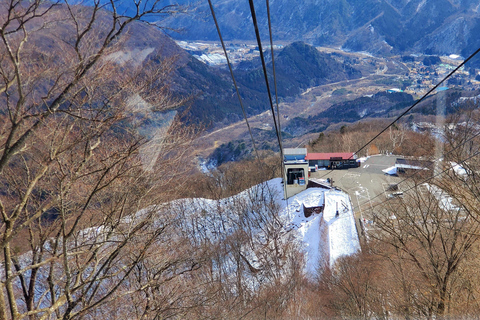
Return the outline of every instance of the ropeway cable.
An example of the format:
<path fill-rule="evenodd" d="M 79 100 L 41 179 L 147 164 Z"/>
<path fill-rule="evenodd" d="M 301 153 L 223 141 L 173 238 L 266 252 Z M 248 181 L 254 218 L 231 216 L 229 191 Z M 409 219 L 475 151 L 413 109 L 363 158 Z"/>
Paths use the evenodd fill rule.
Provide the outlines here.
<path fill-rule="evenodd" d="M 235 77 L 234 76 L 233 69 L 231 65 L 221 33 L 211 0 L 208 0 L 212 16 L 214 20 L 215 24 L 221 43 L 227 62 L 229 69 L 235 88 L 236 92 L 242 111 L 252 142 L 254 150 L 256 154 L 258 161 L 260 161 L 260 159 L 253 136 L 249 122 L 246 113 L 238 88 Z"/>
<path fill-rule="evenodd" d="M 473 53 L 465 60 L 454 69 L 438 83 L 433 87 L 425 94 L 411 106 L 394 120 L 386 127 L 382 130 L 353 154 L 357 154 L 365 148 L 399 120 L 409 112 L 435 90 L 444 82 L 454 74 L 468 62 L 480 52 L 480 48 L 479 48 Z M 331 173 L 334 170 L 332 169 L 320 178 L 321 179 Z M 353 155 L 348 158 L 351 159 Z"/>

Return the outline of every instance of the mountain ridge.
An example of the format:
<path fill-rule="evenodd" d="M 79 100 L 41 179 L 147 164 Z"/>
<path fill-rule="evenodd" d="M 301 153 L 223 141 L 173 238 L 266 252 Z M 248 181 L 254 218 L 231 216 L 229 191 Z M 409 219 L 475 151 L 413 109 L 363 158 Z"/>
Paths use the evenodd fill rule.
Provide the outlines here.
<path fill-rule="evenodd" d="M 467 48 L 479 46 L 480 40 L 476 40 L 475 31 L 479 26 L 477 9 L 480 3 L 476 0 L 461 0 L 457 1 L 441 0 L 413 0 L 409 1 L 393 0 L 343 0 L 339 1 L 323 0 L 308 0 L 296 5 L 295 10 L 292 10 L 292 3 L 286 0 L 278 0 L 271 3 L 270 8 L 274 40 L 288 42 L 301 40 L 314 45 L 331 45 L 354 51 L 366 51 L 376 54 L 394 54 L 410 52 L 437 54 L 457 54 L 468 55 Z M 165 21 L 170 27 L 182 30 L 177 34 L 171 34 L 176 39 L 205 40 L 217 41 L 218 37 L 208 6 L 204 3 L 181 0 L 180 4 L 189 4 L 195 9 L 188 17 L 170 18 Z M 221 0 L 215 4 L 216 15 L 225 40 L 255 40 L 249 7 L 246 3 Z M 265 4 L 257 4 L 256 11 L 260 31 L 263 39 L 268 39 L 268 25 Z M 457 43 L 454 39 L 461 39 Z"/>

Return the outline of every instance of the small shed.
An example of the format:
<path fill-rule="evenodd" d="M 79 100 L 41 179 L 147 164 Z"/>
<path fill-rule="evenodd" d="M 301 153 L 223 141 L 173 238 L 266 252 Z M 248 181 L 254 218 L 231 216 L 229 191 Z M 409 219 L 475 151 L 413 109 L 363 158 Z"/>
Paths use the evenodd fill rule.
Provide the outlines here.
<path fill-rule="evenodd" d="M 323 213 L 324 209 L 324 205 L 322 205 L 310 207 L 305 206 L 305 204 L 302 204 L 303 208 L 304 216 L 307 218 L 311 216 L 313 214 L 319 214 Z"/>

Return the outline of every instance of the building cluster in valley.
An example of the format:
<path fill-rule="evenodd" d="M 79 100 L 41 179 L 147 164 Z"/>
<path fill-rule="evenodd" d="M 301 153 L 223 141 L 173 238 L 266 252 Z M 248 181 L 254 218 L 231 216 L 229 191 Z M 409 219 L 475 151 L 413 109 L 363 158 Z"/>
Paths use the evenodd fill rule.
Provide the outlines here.
<path fill-rule="evenodd" d="M 204 42 L 196 41 L 198 42 L 177 41 L 177 44 L 183 49 L 191 53 L 194 57 L 208 65 L 215 66 L 226 65 L 227 62 L 224 54 L 223 49 L 219 43 L 209 42 Z M 234 64 L 246 60 L 250 60 L 259 56 L 258 46 L 254 44 L 238 43 L 229 42 L 225 45 L 229 56 L 229 60 Z M 283 45 L 274 45 L 274 49 L 279 49 L 283 48 Z M 265 49 L 269 49 L 268 45 Z"/>
<path fill-rule="evenodd" d="M 326 266 L 333 267 L 338 257 L 352 255 L 361 250 L 359 235 L 369 232 L 376 232 L 374 221 L 374 215 L 368 210 L 362 210 L 361 206 L 369 203 L 380 195 L 384 194 L 387 202 L 397 198 L 403 198 L 403 191 L 399 186 L 400 176 L 404 174 L 410 176 L 417 173 L 426 177 L 432 175 L 436 169 L 433 162 L 389 155 L 379 155 L 358 159 L 354 153 L 348 152 L 326 153 L 309 153 L 306 148 L 284 148 L 283 152 L 284 174 L 281 180 L 285 203 L 292 209 L 287 209 L 286 215 L 292 219 L 291 225 L 299 229 L 300 240 L 304 243 L 307 263 L 306 273 L 314 274 L 318 267 L 318 261 L 323 261 Z M 358 210 L 354 210 L 353 201 L 356 201 Z M 337 180 L 333 186 L 333 176 Z M 324 180 L 327 175 L 332 178 Z M 325 170 L 334 170 L 329 173 Z"/>
<path fill-rule="evenodd" d="M 402 62 L 408 67 L 409 71 L 403 78 L 411 83 L 405 88 L 405 92 L 416 95 L 424 94 L 434 85 L 436 84 L 459 65 L 463 62 L 459 56 L 451 55 L 452 56 L 439 57 L 437 63 L 425 64 L 421 57 L 415 57 L 410 61 Z M 476 78 L 478 74 L 474 71 L 472 75 L 471 72 L 462 67 L 448 80 L 447 87 L 452 87 L 461 86 L 464 90 L 475 89 L 480 83 Z"/>
<path fill-rule="evenodd" d="M 369 66 L 370 70 L 376 70 L 375 74 L 388 76 L 397 75 L 397 80 L 403 83 L 402 90 L 415 96 L 423 95 L 436 83 L 463 62 L 463 58 L 459 55 L 441 56 L 417 55 L 397 56 L 386 58 L 376 57 L 367 53 L 355 53 L 326 48 L 317 48 L 321 51 L 330 54 L 335 58 L 354 66 Z M 217 42 L 199 41 L 177 41 L 177 44 L 199 60 L 211 66 L 226 66 L 226 59 L 221 45 Z M 230 60 L 233 64 L 259 57 L 258 46 L 254 43 L 227 42 L 226 47 Z M 461 67 L 448 81 L 448 87 L 460 86 L 464 89 L 469 90 L 476 89 L 480 83 L 480 70 L 468 69 Z M 274 49 L 281 49 L 284 45 L 274 45 Z M 264 50 L 270 49 L 267 45 Z"/>

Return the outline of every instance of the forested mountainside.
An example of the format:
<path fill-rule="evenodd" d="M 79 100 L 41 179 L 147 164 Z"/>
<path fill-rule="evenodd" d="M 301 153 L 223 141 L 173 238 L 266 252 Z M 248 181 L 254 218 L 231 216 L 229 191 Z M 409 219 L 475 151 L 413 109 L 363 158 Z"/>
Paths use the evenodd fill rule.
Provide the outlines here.
<path fill-rule="evenodd" d="M 230 74 L 226 70 L 213 67 L 204 64 L 176 45 L 174 41 L 158 28 L 142 23 L 132 23 L 128 29 L 126 38 L 122 41 L 121 46 L 112 47 L 111 52 L 107 58 L 125 66 L 126 75 L 129 69 L 141 66 L 144 78 L 154 70 L 162 70 L 163 75 L 150 84 L 148 90 L 164 90 L 168 87 L 174 97 L 187 101 L 177 109 L 187 122 L 201 122 L 208 126 L 214 123 L 228 123 L 242 119 L 241 111 Z M 314 48 L 303 43 L 295 43 L 278 53 L 277 72 L 279 93 L 281 97 L 294 96 L 310 86 L 342 80 L 360 77 L 360 72 L 348 65 L 338 62 L 329 56 L 319 52 Z M 268 106 L 264 103 L 268 97 L 260 62 L 250 63 L 250 70 L 238 71 L 237 75 L 243 100 L 248 114 L 253 115 L 265 111 Z M 32 36 L 38 48 L 34 54 L 46 57 L 53 57 L 62 49 L 54 39 L 61 38 L 65 32 L 59 24 L 46 29 L 41 29 Z M 146 100 L 147 104 L 143 104 L 142 108 L 149 106 L 155 109 L 156 102 Z M 174 62 L 166 70 L 161 64 L 167 60 Z M 57 64 L 55 59 L 48 58 L 45 63 Z M 71 41 L 65 38 L 66 43 Z M 271 63 L 269 69 L 271 75 Z M 115 77 L 111 81 L 116 82 Z"/>
<path fill-rule="evenodd" d="M 459 1 L 436 0 L 410 1 L 376 0 L 358 1 L 354 0 L 328 1 L 309 0 L 297 5 L 296 10 L 291 10 L 289 2 L 281 0 L 271 3 L 274 39 L 288 41 L 300 39 L 316 45 L 341 45 L 345 49 L 355 51 L 366 51 L 385 55 L 401 52 L 422 52 L 430 54 L 447 54 L 454 53 L 468 55 L 477 45 L 476 29 L 480 29 L 480 20 L 476 17 L 477 3 L 471 0 Z M 229 73 L 225 70 L 205 65 L 181 49 L 161 31 L 153 27 L 143 25 L 134 28 L 143 28 L 142 32 L 132 32 L 136 35 L 123 50 L 131 52 L 141 52 L 147 54 L 143 63 L 155 63 L 166 56 L 176 56 L 177 62 L 170 84 L 173 94 L 188 100 L 180 109 L 183 119 L 190 123 L 199 121 L 207 126 L 228 124 L 242 119 L 242 114 Z M 309 87 L 349 79 L 361 78 L 361 73 L 347 63 L 332 59 L 332 55 L 321 53 L 303 42 L 296 42 L 277 52 L 276 63 L 278 95 L 283 98 L 297 95 Z M 182 31 L 171 36 L 183 39 L 201 39 L 218 41 L 218 37 L 206 3 L 181 1 L 190 10 L 190 14 L 166 18 L 160 22 Z M 235 72 L 247 114 L 254 115 L 267 110 L 267 95 L 260 60 L 254 59 L 239 64 Z M 215 5 L 225 39 L 237 39 L 254 40 L 254 35 L 247 2 L 218 1 Z M 262 31 L 266 31 L 266 20 L 264 4 L 259 2 L 257 9 Z M 129 12 L 130 8 L 122 5 L 127 1 L 120 1 L 120 12 Z M 340 112 L 336 118 L 341 121 L 340 116 L 346 112 Z M 271 77 L 271 63 L 267 66 Z M 346 121 L 354 121 L 350 115 Z M 174 3 L 166 0 L 165 5 Z M 270 52 L 266 52 L 267 60 Z"/>
<path fill-rule="evenodd" d="M 318 51 L 313 47 L 303 42 L 294 42 L 278 52 L 275 58 L 275 63 L 278 95 L 282 97 L 294 96 L 300 93 L 309 87 L 351 79 L 359 78 L 362 76 L 361 72 L 345 62 L 338 62 L 329 55 Z M 259 58 L 252 61 L 245 63 L 237 69 L 240 75 L 239 80 L 247 87 L 252 88 L 260 88 L 265 87 L 264 82 L 264 77 Z M 242 72 L 241 67 L 245 68 L 248 63 L 255 69 Z M 273 76 L 271 62 L 267 64 L 269 75 Z"/>
<path fill-rule="evenodd" d="M 356 99 L 335 104 L 330 107 L 326 110 L 314 116 L 311 116 L 306 119 L 298 117 L 291 120 L 284 130 L 290 134 L 295 135 L 301 135 L 310 132 L 320 132 L 324 130 L 330 125 L 334 123 L 347 122 L 353 122 L 367 118 L 390 117 L 412 104 L 414 100 L 411 95 L 401 92 L 395 93 L 379 92 L 371 96 L 364 96 Z"/>
<path fill-rule="evenodd" d="M 178 86 L 176 91 L 192 97 L 191 106 L 188 110 L 188 115 L 207 123 L 223 121 L 227 123 L 241 119 L 241 110 L 230 75 L 226 70 L 213 68 L 189 56 L 186 63 L 178 69 L 176 81 Z M 279 51 L 275 62 L 278 94 L 282 98 L 295 96 L 310 87 L 350 79 L 361 78 L 361 72 L 344 62 L 339 62 L 327 54 L 320 52 L 313 47 L 302 42 L 295 42 Z M 268 106 L 265 102 L 268 98 L 263 71 L 259 59 L 244 63 L 243 68 L 238 68 L 235 72 L 241 95 L 247 114 L 253 115 L 267 110 Z M 272 64 L 271 62 L 266 65 L 269 76 L 273 79 Z"/>

